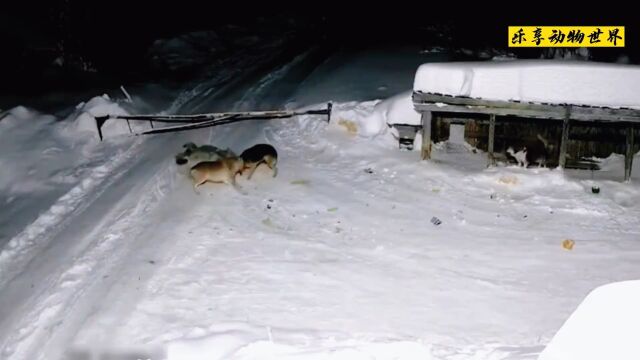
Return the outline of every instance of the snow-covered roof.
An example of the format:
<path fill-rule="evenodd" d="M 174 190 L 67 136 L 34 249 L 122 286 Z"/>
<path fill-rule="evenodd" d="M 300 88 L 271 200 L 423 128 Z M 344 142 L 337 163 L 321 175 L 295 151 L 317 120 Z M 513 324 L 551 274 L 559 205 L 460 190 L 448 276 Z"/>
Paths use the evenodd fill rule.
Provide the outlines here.
<path fill-rule="evenodd" d="M 415 76 L 414 91 L 493 100 L 510 100 L 527 102 L 619 107 L 640 108 L 640 66 L 616 64 L 573 61 L 543 60 L 515 60 L 509 61 L 429 63 L 420 66 Z"/>

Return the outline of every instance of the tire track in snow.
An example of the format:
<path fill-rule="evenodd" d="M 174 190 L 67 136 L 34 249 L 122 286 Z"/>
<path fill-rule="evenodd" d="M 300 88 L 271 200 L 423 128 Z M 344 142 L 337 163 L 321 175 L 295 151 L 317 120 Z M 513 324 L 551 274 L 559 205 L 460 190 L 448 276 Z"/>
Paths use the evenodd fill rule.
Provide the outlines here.
<path fill-rule="evenodd" d="M 94 302 L 99 300 L 101 294 L 111 287 L 109 275 L 126 257 L 128 253 L 134 251 L 140 240 L 136 235 L 144 230 L 145 215 L 164 197 L 172 183 L 173 173 L 170 167 L 155 163 L 153 174 L 146 182 L 128 188 L 127 195 L 141 193 L 142 197 L 124 196 L 124 201 L 117 203 L 106 215 L 102 224 L 96 224 L 87 235 L 81 232 L 75 235 L 77 239 L 84 238 L 95 239 L 65 267 L 52 274 L 42 290 L 37 293 L 30 301 L 26 311 L 11 327 L 15 330 L 8 335 L 1 347 L 0 357 L 16 359 L 57 359 L 63 355 L 77 328 L 90 312 Z M 121 172 L 131 171 L 131 166 Z M 135 181 L 135 177 L 130 177 L 128 181 Z"/>
<path fill-rule="evenodd" d="M 22 267 L 37 254 L 37 249 L 47 245 L 50 240 L 72 220 L 72 215 L 80 213 L 101 195 L 102 191 L 126 172 L 127 168 L 124 164 L 134 156 L 141 142 L 137 141 L 130 147 L 113 158 L 108 162 L 93 169 L 89 175 L 59 199 L 46 211 L 20 233 L 9 241 L 0 253 L 0 288 L 2 288 L 21 271 Z"/>

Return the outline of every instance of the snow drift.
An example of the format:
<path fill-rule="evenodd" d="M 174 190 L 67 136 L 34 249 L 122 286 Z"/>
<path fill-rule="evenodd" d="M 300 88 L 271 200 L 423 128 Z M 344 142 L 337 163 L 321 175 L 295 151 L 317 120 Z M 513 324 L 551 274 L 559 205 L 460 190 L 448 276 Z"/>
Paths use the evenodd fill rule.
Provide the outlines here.
<path fill-rule="evenodd" d="M 112 100 L 107 94 L 101 96 L 97 96 L 84 103 L 77 104 L 75 111 L 70 114 L 64 121 L 66 125 L 64 132 L 68 135 L 75 136 L 81 136 L 95 139 L 99 139 L 95 117 L 107 115 L 129 115 L 128 111 L 125 110 L 120 103 Z M 126 121 L 117 119 L 109 119 L 104 124 L 102 128 L 103 136 L 106 138 L 121 135 L 130 134 L 132 130 L 133 132 L 150 129 L 149 122 L 131 121 L 128 125 Z"/>
<path fill-rule="evenodd" d="M 386 99 L 362 102 L 351 102 L 335 104 L 332 113 L 332 123 L 336 124 L 345 128 L 350 134 L 368 138 L 373 138 L 381 135 L 390 137 L 391 135 L 397 138 L 397 131 L 390 125 L 397 124 L 407 124 L 418 125 L 421 123 L 419 114 L 414 109 L 411 97 L 411 91 L 407 91 Z"/>
<path fill-rule="evenodd" d="M 560 329 L 545 349 L 540 355 L 539 360 L 598 360 L 605 359 L 628 360 L 640 358 L 640 301 L 640 280 L 619 282 L 605 285 L 597 288 L 590 293 Z"/>

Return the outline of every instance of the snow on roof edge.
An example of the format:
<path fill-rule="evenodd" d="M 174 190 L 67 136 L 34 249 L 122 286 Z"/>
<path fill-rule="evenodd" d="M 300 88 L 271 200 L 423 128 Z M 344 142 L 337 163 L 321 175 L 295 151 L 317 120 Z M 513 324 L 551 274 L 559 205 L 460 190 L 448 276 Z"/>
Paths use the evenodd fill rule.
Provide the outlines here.
<path fill-rule="evenodd" d="M 416 73 L 413 90 L 418 91 L 478 99 L 529 102 L 533 103 L 564 104 L 576 106 L 586 106 L 640 109 L 640 66 L 634 65 L 587 62 L 583 61 L 533 60 L 513 60 L 506 61 L 427 63 L 420 66 Z"/>

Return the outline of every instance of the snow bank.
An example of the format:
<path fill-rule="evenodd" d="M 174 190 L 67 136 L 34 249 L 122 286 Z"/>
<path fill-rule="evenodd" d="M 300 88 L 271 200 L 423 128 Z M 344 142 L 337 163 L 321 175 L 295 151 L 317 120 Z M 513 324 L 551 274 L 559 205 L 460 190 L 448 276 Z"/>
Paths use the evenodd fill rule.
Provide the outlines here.
<path fill-rule="evenodd" d="M 421 65 L 416 73 L 413 90 L 418 91 L 496 100 L 510 100 L 534 102 L 566 103 L 570 104 L 640 108 L 640 66 L 571 61 L 537 60 L 515 61 L 431 63 Z"/>
<path fill-rule="evenodd" d="M 78 104 L 75 111 L 65 119 L 66 127 L 63 132 L 67 135 L 81 135 L 85 136 L 91 134 L 94 139 L 99 139 L 95 116 L 112 115 L 129 115 L 127 111 L 121 107 L 118 103 L 112 100 L 106 95 L 94 97 L 87 102 Z M 105 138 L 125 134 L 130 134 L 129 126 L 125 120 L 110 119 L 106 121 L 102 127 L 102 131 Z M 134 121 L 130 121 L 131 131 L 139 131 L 149 129 L 150 125 L 146 122 Z"/>
<path fill-rule="evenodd" d="M 363 102 L 351 102 L 334 104 L 332 115 L 332 122 L 344 127 L 351 133 L 364 137 L 375 137 L 379 135 L 386 134 L 390 124 L 408 124 L 417 125 L 421 123 L 420 118 L 420 114 L 415 111 L 413 105 L 411 98 L 411 91 L 407 91 L 383 100 L 378 100 Z M 390 133 L 398 136 L 393 128 Z"/>
<path fill-rule="evenodd" d="M 42 114 L 32 109 L 27 108 L 23 106 L 18 106 L 8 110 L 4 114 L 0 114 L 0 136 L 7 135 L 7 133 L 10 129 L 22 126 L 32 126 L 36 123 L 41 124 L 51 122 L 56 119 L 54 116 Z"/>
<path fill-rule="evenodd" d="M 383 118 L 380 113 L 375 111 L 376 105 L 381 101 L 376 100 L 364 102 L 350 102 L 334 104 L 331 116 L 331 123 L 345 128 L 352 135 L 359 135 L 365 137 L 373 137 L 382 134 L 386 131 L 386 126 Z"/>
<path fill-rule="evenodd" d="M 538 360 L 592 360 L 610 359 L 623 360 L 640 359 L 640 293 L 640 281 L 624 281 L 601 286 L 592 291 L 569 318 L 540 355 Z"/>
<path fill-rule="evenodd" d="M 421 124 L 421 117 L 419 113 L 415 111 L 411 96 L 413 92 L 407 91 L 382 101 L 376 106 L 375 111 L 382 115 L 386 124 L 406 124 L 417 125 Z"/>

